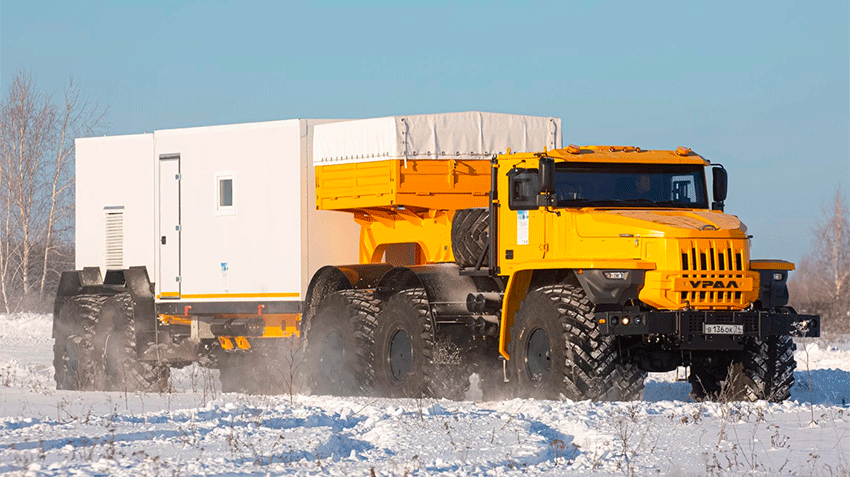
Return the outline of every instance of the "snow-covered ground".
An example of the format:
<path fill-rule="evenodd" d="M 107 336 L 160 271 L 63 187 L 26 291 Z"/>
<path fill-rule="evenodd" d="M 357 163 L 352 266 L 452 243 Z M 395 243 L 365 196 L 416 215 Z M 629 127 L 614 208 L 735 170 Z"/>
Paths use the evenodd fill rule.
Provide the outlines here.
<path fill-rule="evenodd" d="M 798 343 L 796 383 L 788 403 L 695 403 L 688 400 L 689 383 L 677 380 L 677 372 L 650 375 L 644 401 L 629 403 L 560 402 L 531 400 L 476 402 L 475 387 L 464 402 L 399 399 L 340 398 L 296 395 L 271 397 L 220 393 L 216 372 L 193 367 L 174 372 L 175 392 L 164 394 L 86 393 L 55 390 L 52 365 L 51 316 L 25 314 L 0 317 L 0 475 L 337 475 L 344 476 L 397 475 L 609 475 L 850 475 L 850 344 Z"/>

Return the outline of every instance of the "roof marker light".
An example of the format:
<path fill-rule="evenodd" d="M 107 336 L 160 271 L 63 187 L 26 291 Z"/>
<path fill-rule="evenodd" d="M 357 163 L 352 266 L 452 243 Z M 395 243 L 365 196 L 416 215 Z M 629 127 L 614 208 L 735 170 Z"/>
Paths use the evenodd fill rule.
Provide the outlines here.
<path fill-rule="evenodd" d="M 675 150 L 675 154 L 679 156 L 687 156 L 692 152 L 690 148 L 680 146 Z"/>
<path fill-rule="evenodd" d="M 568 153 L 573 154 L 579 154 L 580 150 L 579 146 L 572 144 L 571 144 L 566 147 Z"/>

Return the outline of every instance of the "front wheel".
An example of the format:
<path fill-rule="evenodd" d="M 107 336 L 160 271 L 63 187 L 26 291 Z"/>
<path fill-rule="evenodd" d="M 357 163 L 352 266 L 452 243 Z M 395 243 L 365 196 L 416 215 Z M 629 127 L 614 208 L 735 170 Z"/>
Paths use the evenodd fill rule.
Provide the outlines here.
<path fill-rule="evenodd" d="M 593 318 L 592 305 L 581 288 L 566 284 L 541 287 L 529 293 L 522 302 L 515 316 L 515 321 L 511 329 L 511 362 L 517 382 L 516 392 L 521 396 L 547 399 L 596 400 L 612 398 L 612 376 L 618 375 L 618 354 L 613 337 L 601 335 Z M 636 377 L 630 375 L 629 380 L 634 385 Z"/>
<path fill-rule="evenodd" d="M 790 391 L 794 384 L 794 376 L 793 372 L 796 367 L 796 362 L 794 358 L 795 344 L 790 336 L 772 336 L 762 340 L 751 339 L 746 342 L 741 364 L 743 385 L 741 390 L 742 398 L 749 401 L 764 400 L 775 402 L 782 402 L 790 397 Z"/>

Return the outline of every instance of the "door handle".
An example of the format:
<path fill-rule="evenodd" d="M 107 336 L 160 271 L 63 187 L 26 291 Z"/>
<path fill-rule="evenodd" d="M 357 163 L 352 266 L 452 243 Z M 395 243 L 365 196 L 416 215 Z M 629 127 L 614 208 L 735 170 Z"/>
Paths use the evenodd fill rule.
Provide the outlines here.
<path fill-rule="evenodd" d="M 161 244 L 164 245 L 166 244 L 166 236 L 161 236 Z"/>

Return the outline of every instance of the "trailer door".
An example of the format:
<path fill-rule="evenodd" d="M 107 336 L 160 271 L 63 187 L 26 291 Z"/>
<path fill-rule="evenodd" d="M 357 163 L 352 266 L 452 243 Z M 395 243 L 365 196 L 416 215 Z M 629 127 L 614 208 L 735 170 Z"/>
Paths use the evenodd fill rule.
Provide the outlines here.
<path fill-rule="evenodd" d="M 181 193 L 180 158 L 179 154 L 160 155 L 159 174 L 159 272 L 156 279 L 159 284 L 160 295 L 161 299 L 179 299 L 181 290 L 181 216 L 180 212 L 181 204 Z"/>

